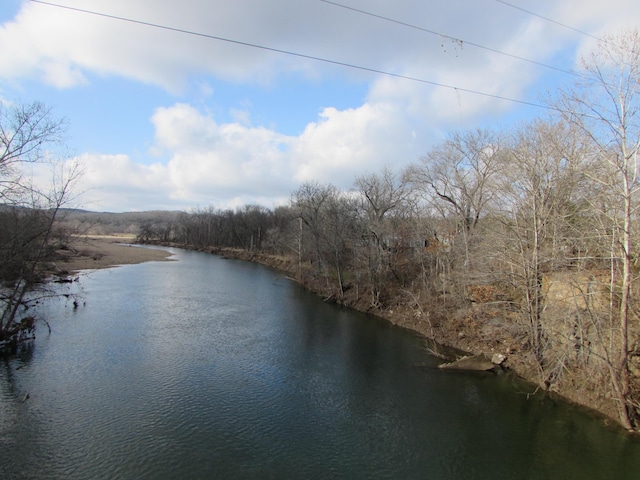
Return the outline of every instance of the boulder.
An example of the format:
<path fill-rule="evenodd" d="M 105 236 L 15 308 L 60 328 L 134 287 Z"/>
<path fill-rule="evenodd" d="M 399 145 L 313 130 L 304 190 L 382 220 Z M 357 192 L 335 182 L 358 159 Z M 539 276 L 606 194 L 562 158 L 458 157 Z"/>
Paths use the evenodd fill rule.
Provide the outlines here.
<path fill-rule="evenodd" d="M 449 370 L 480 371 L 488 371 L 492 370 L 497 366 L 491 360 L 484 355 L 478 355 L 466 356 L 449 363 L 440 364 L 438 368 Z"/>
<path fill-rule="evenodd" d="M 491 362 L 496 365 L 500 365 L 506 360 L 506 356 L 500 353 L 494 353 L 491 359 Z"/>

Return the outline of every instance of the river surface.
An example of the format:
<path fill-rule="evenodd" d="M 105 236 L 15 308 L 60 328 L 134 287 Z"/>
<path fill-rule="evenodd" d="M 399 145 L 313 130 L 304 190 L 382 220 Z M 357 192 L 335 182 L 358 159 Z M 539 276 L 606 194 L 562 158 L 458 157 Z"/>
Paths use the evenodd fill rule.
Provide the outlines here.
<path fill-rule="evenodd" d="M 15 359 L 0 361 L 0 479 L 581 479 L 640 479 L 640 443 L 567 405 L 531 393 L 508 375 L 466 374 L 439 371 L 422 338 L 372 317 L 327 304 L 275 272 L 258 265 L 195 252 L 174 250 L 176 261 L 145 263 L 92 272 L 70 288 L 82 288 L 83 298 L 78 309 L 63 298 L 47 305 L 51 334 L 41 327 L 35 348 Z"/>

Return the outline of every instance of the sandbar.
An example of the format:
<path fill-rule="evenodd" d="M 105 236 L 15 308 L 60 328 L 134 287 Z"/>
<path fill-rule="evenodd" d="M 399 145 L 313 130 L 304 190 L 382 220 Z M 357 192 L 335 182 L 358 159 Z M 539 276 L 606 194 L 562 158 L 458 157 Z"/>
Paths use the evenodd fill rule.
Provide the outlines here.
<path fill-rule="evenodd" d="M 90 236 L 74 237 L 66 248 L 57 251 L 54 270 L 60 273 L 69 273 L 84 270 L 101 269 L 121 265 L 141 263 L 149 261 L 159 261 L 168 260 L 172 254 L 168 250 L 145 248 L 131 244 L 136 241 L 134 236 L 114 235 L 104 236 L 92 235 Z"/>

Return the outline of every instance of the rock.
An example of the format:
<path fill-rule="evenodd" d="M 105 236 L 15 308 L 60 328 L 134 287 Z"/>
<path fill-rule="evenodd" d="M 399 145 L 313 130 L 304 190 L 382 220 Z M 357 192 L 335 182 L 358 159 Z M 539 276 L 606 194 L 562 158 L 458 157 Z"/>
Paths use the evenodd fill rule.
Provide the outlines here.
<path fill-rule="evenodd" d="M 506 356 L 500 353 L 494 353 L 491 359 L 491 362 L 495 365 L 500 365 L 506 360 Z"/>
<path fill-rule="evenodd" d="M 489 360 L 485 355 L 474 355 L 472 356 L 466 356 L 452 362 L 439 365 L 439 368 L 443 369 L 452 370 L 481 371 L 489 371 L 494 369 L 496 365 Z"/>

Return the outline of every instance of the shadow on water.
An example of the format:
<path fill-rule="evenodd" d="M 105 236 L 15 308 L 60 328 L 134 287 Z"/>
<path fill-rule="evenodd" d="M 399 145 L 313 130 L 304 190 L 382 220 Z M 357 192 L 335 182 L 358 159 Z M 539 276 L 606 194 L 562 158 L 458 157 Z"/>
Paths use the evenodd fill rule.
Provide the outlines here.
<path fill-rule="evenodd" d="M 87 305 L 74 310 L 60 303 L 48 306 L 53 334 L 22 357 L 0 361 L 0 478 L 124 478 L 224 478 L 260 479 L 264 478 L 505 479 L 636 479 L 640 470 L 640 442 L 565 404 L 536 394 L 509 375 L 484 375 L 444 372 L 434 367 L 443 360 L 429 354 L 435 348 L 423 338 L 374 317 L 327 304 L 266 268 L 204 254 L 175 250 L 177 262 L 156 262 L 96 272 L 82 280 Z"/>

